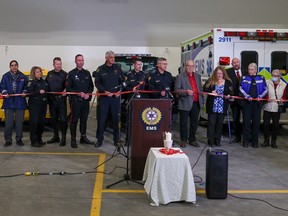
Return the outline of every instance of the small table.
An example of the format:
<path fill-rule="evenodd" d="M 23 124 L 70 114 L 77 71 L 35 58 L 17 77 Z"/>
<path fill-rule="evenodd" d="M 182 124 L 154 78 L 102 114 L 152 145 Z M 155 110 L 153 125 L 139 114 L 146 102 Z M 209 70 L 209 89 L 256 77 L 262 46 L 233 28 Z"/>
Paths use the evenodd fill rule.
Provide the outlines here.
<path fill-rule="evenodd" d="M 162 148 L 150 148 L 146 161 L 143 176 L 143 181 L 146 181 L 144 187 L 145 191 L 149 196 L 152 201 L 150 204 L 153 206 L 159 206 L 159 204 L 165 204 L 177 201 L 196 202 L 196 196 L 194 180 L 190 164 L 189 159 L 186 154 L 182 153 L 177 153 L 172 155 L 168 155 L 164 154 L 159 151 Z M 178 149 L 182 152 L 179 148 L 172 148 L 176 150 Z"/>

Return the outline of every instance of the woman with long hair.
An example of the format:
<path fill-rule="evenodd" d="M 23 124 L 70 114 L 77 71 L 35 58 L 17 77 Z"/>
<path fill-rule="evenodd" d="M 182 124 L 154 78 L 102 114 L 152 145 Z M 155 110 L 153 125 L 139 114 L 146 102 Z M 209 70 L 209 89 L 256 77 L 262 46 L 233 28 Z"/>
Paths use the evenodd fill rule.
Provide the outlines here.
<path fill-rule="evenodd" d="M 207 131 L 208 145 L 212 147 L 212 146 L 216 145 L 217 146 L 221 146 L 220 141 L 220 137 L 221 139 L 224 118 L 227 112 L 230 97 L 233 93 L 233 88 L 232 83 L 230 79 L 227 74 L 226 70 L 223 67 L 219 66 L 214 69 L 214 70 L 210 78 L 208 79 L 203 88 L 203 91 L 214 94 L 215 95 L 208 95 L 206 103 L 206 112 L 208 115 L 208 124 Z"/>

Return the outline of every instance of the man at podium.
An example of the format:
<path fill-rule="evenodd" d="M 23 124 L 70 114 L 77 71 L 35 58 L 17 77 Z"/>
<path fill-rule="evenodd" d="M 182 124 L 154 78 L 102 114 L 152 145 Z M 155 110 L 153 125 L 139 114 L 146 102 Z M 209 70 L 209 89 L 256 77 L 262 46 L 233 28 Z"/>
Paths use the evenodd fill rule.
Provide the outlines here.
<path fill-rule="evenodd" d="M 155 73 L 151 74 L 148 85 L 149 90 L 154 91 L 158 91 L 150 94 L 151 98 L 159 99 L 163 99 L 165 98 L 169 99 L 173 99 L 171 92 L 170 92 L 172 88 L 173 78 L 170 72 L 166 71 L 167 67 L 168 64 L 166 59 L 162 57 L 161 57 L 157 59 L 157 65 Z"/>

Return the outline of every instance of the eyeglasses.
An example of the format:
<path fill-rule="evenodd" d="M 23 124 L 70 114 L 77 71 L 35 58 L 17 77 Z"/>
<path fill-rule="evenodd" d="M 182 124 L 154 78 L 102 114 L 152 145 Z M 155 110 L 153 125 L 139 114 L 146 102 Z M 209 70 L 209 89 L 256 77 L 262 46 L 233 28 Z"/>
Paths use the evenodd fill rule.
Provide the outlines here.
<path fill-rule="evenodd" d="M 19 66 L 16 64 L 13 64 L 9 66 L 14 67 Z"/>

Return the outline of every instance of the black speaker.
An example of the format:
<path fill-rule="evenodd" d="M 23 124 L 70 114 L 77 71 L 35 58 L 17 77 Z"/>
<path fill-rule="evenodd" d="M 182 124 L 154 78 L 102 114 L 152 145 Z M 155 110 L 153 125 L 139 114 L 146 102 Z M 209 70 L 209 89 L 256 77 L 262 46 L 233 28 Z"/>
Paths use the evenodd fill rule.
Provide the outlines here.
<path fill-rule="evenodd" d="M 228 172 L 228 153 L 225 151 L 221 149 L 208 149 L 206 153 L 206 195 L 208 199 L 225 199 L 227 198 L 227 194 Z"/>

